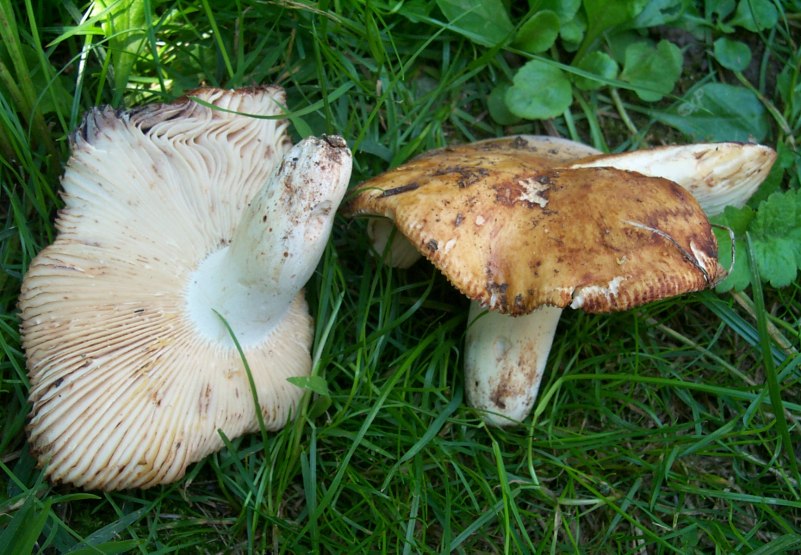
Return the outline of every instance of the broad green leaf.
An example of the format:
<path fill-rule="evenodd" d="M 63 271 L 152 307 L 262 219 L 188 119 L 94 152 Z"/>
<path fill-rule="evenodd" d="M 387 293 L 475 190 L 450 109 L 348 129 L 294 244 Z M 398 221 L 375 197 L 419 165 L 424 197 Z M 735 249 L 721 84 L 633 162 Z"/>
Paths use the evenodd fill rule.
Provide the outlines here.
<path fill-rule="evenodd" d="M 736 235 L 743 236 L 748 229 L 756 214 L 754 210 L 746 206 L 738 208 L 731 206 L 726 206 L 723 213 L 725 220 L 725 225 L 730 228 Z"/>
<path fill-rule="evenodd" d="M 403 9 L 398 11 L 399 14 L 413 22 L 418 23 L 425 22 L 429 20 L 431 16 L 431 12 L 435 5 L 427 0 L 411 0 L 404 2 Z"/>
<path fill-rule="evenodd" d="M 770 0 L 740 0 L 733 19 L 728 22 L 731 25 L 742 27 L 752 32 L 759 32 L 773 28 L 778 22 L 778 13 L 772 1 Z"/>
<path fill-rule="evenodd" d="M 582 0 L 587 19 L 587 31 L 583 42 L 576 56 L 576 61 L 580 61 L 588 52 L 600 36 L 607 31 L 617 26 L 631 22 L 644 8 L 649 0 L 618 0 L 611 2 L 604 0 Z"/>
<path fill-rule="evenodd" d="M 750 285 L 751 275 L 747 258 L 746 244 L 744 237 L 750 223 L 754 219 L 755 212 L 749 207 L 738 208 L 729 206 L 725 208 L 723 213 L 713 217 L 712 221 L 720 227 L 712 227 L 718 243 L 718 255 L 721 266 L 729 271 L 729 275 L 716 286 L 717 292 L 725 292 L 733 289 L 739 292 Z M 734 236 L 734 249 L 731 242 L 733 232 Z M 732 256 L 734 256 L 735 265 L 732 265 Z"/>
<path fill-rule="evenodd" d="M 506 102 L 510 112 L 520 117 L 528 119 L 545 119 L 557 116 L 569 108 L 572 101 L 572 89 L 569 79 L 560 69 L 548 63 L 533 59 L 520 68 L 513 79 L 513 85 L 506 91 Z"/>
<path fill-rule="evenodd" d="M 633 43 L 626 49 L 624 66 L 620 76 L 621 80 L 629 83 L 634 87 L 634 91 L 642 100 L 651 102 L 659 100 L 672 91 L 681 73 L 683 60 L 681 50 L 674 44 L 666 40 L 662 40 L 654 47 L 646 42 Z"/>
<path fill-rule="evenodd" d="M 609 55 L 601 51 L 596 51 L 591 53 L 587 56 L 578 64 L 578 68 L 596 75 L 605 80 L 612 80 L 617 78 L 618 72 L 618 65 Z M 580 75 L 573 75 L 573 83 L 580 89 L 585 90 L 595 90 L 607 84 L 603 80 L 593 79 Z"/>
<path fill-rule="evenodd" d="M 495 46 L 506 41 L 514 33 L 514 28 L 504 4 L 501 0 L 437 0 L 437 5 L 451 24 L 453 28 L 474 42 L 486 46 Z"/>
<path fill-rule="evenodd" d="M 772 238 L 771 240 L 762 242 L 754 242 L 754 247 L 757 264 L 762 281 L 767 281 L 774 287 L 780 288 L 792 284 L 797 274 L 797 265 L 795 259 L 794 245 L 791 240 L 782 238 Z"/>
<path fill-rule="evenodd" d="M 299 376 L 295 377 L 291 377 L 287 378 L 287 381 L 298 387 L 308 390 L 323 396 L 329 396 L 329 391 L 327 386 L 327 382 L 322 376 Z"/>
<path fill-rule="evenodd" d="M 801 211 L 798 206 L 799 194 L 795 191 L 788 191 L 773 194 L 760 204 L 756 216 L 750 226 L 754 238 L 759 241 L 768 242 L 775 238 L 785 239 L 791 241 L 797 245 L 795 252 L 797 252 L 796 261 L 801 265 Z"/>
<path fill-rule="evenodd" d="M 751 60 L 751 51 L 747 44 L 725 37 L 721 37 L 714 42 L 714 56 L 721 65 L 727 69 L 734 71 L 742 71 L 747 68 Z"/>
<path fill-rule="evenodd" d="M 488 98 L 487 105 L 489 113 L 493 120 L 502 125 L 512 125 L 518 123 L 521 119 L 510 112 L 507 106 L 505 98 L 506 92 L 512 85 L 508 83 L 501 83 L 493 88 Z"/>
<path fill-rule="evenodd" d="M 612 2 L 604 0 L 583 0 L 583 4 L 586 12 L 591 33 L 598 35 L 603 32 L 616 26 L 632 21 L 641 13 L 648 3 L 648 0 L 619 0 Z"/>
<path fill-rule="evenodd" d="M 769 282 L 773 287 L 785 287 L 793 282 L 801 265 L 801 197 L 799 192 L 794 190 L 774 193 L 761 203 L 755 211 L 747 206 L 740 209 L 728 207 L 723 214 L 715 218 L 716 223 L 728 226 L 734 231 L 736 259 L 732 273 L 718 286 L 718 290 L 743 289 L 750 283 L 751 275 L 746 254 L 745 237 L 746 231 L 750 233 L 758 273 L 763 281 Z M 719 230 L 716 230 L 720 250 L 719 255 L 721 263 L 725 266 L 730 263 L 730 238 Z"/>
<path fill-rule="evenodd" d="M 625 64 L 626 52 L 631 45 L 645 42 L 655 48 L 656 43 L 648 39 L 644 39 L 640 33 L 632 30 L 624 30 L 611 34 L 604 39 L 608 50 L 606 50 L 615 61 L 620 65 Z"/>
<path fill-rule="evenodd" d="M 674 22 L 682 16 L 687 9 L 690 2 L 689 0 L 651 0 L 644 8 L 633 20 L 632 27 L 638 29 L 657 26 L 666 25 Z"/>
<path fill-rule="evenodd" d="M 561 25 L 571 21 L 576 17 L 581 4 L 581 0 L 542 0 L 538 5 L 538 10 L 549 10 L 557 14 Z"/>
<path fill-rule="evenodd" d="M 687 94 L 684 100 L 673 107 L 668 112 L 651 111 L 652 117 L 679 130 L 697 141 L 763 141 L 769 132 L 769 121 L 765 108 L 753 92 L 742 87 L 719 83 L 709 83 L 694 89 Z"/>
<path fill-rule="evenodd" d="M 543 10 L 535 13 L 521 25 L 516 34 L 514 44 L 519 49 L 532 53 L 540 53 L 550 48 L 554 43 L 559 33 L 560 25 L 559 18 L 555 12 L 548 10 Z"/>
<path fill-rule="evenodd" d="M 580 11 L 575 18 L 563 24 L 560 29 L 560 36 L 562 40 L 562 45 L 566 50 L 571 52 L 577 50 L 583 39 L 586 31 L 586 17 Z"/>
<path fill-rule="evenodd" d="M 736 0 L 706 0 L 704 3 L 705 14 L 706 14 L 705 18 L 710 19 L 714 18 L 723 19 L 730 15 L 734 10 L 736 6 Z"/>
<path fill-rule="evenodd" d="M 781 190 L 783 181 L 786 173 L 792 168 L 796 155 L 787 144 L 783 142 L 779 142 L 775 147 L 777 152 L 777 158 L 767 177 L 748 201 L 749 206 L 755 207 L 765 200 L 771 195 Z"/>

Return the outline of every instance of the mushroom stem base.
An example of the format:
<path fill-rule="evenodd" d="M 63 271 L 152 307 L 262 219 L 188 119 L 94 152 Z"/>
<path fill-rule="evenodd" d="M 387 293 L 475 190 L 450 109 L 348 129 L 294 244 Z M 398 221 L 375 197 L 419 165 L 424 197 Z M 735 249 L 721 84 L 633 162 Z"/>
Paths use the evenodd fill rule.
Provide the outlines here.
<path fill-rule="evenodd" d="M 367 225 L 367 232 L 372 241 L 375 252 L 382 256 L 383 262 L 391 267 L 405 269 L 411 267 L 422 256 L 413 244 L 402 234 L 398 231 L 390 220 L 381 218 L 371 218 Z"/>
<path fill-rule="evenodd" d="M 488 424 L 497 426 L 516 425 L 528 415 L 536 399 L 562 309 L 548 306 L 541 307 L 526 315 L 515 317 L 491 311 L 482 314 L 483 309 L 477 302 L 471 304 L 465 351 L 465 373 L 467 400 L 470 405 L 485 412 L 484 419 Z"/>
<path fill-rule="evenodd" d="M 211 341 L 228 344 L 230 340 L 228 332 L 220 317 L 225 319 L 243 346 L 258 343 L 271 331 L 284 315 L 293 297 L 283 292 L 271 290 L 265 282 L 247 283 L 241 275 L 242 262 L 234 259 L 233 254 L 228 246 L 208 255 L 191 276 L 187 296 L 187 306 L 189 314 L 199 333 Z"/>

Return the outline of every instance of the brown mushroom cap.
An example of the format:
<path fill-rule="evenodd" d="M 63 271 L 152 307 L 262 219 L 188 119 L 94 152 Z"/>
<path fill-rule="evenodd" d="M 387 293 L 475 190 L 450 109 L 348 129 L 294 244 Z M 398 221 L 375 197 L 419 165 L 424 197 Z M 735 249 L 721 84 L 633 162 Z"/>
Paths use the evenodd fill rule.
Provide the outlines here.
<path fill-rule="evenodd" d="M 399 229 L 463 294 L 493 310 L 514 315 L 526 314 L 543 305 L 579 308 L 592 312 L 622 310 L 660 299 L 710 287 L 726 274 L 717 262 L 717 245 L 706 216 L 691 194 L 670 180 L 612 168 L 561 168 L 558 159 L 548 158 L 522 138 L 515 137 L 444 148 L 428 153 L 360 185 L 348 209 L 349 213 L 389 217 Z"/>
<path fill-rule="evenodd" d="M 624 153 L 595 155 L 571 162 L 570 167 L 608 167 L 639 172 L 645 175 L 667 177 L 689 191 L 708 215 L 720 214 L 728 206 L 742 207 L 768 175 L 776 158 L 776 151 L 764 145 L 728 142 L 724 143 L 706 143 L 675 146 L 664 146 Z"/>

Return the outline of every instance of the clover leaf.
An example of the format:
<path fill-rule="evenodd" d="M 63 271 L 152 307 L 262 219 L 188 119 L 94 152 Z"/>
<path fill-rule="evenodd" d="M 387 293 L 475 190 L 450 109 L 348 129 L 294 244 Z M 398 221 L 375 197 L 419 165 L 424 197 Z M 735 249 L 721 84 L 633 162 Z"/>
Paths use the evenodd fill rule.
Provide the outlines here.
<path fill-rule="evenodd" d="M 707 83 L 690 91 L 681 102 L 664 112 L 654 110 L 650 112 L 654 118 L 677 129 L 698 141 L 763 141 L 769 131 L 769 121 L 765 108 L 753 92 L 742 87 L 719 83 Z"/>
<path fill-rule="evenodd" d="M 725 37 L 721 37 L 714 42 L 714 56 L 721 65 L 727 69 L 734 71 L 744 71 L 750 63 L 752 54 L 750 49 L 747 44 Z"/>
<path fill-rule="evenodd" d="M 507 106 L 512 114 L 528 119 L 547 119 L 561 114 L 568 109 L 572 101 L 572 88 L 569 80 L 562 70 L 551 64 L 538 60 L 531 60 L 521 67 L 513 78 L 513 84 L 507 91 L 505 97 Z"/>
<path fill-rule="evenodd" d="M 594 90 L 603 86 L 605 81 L 612 80 L 616 78 L 618 74 L 618 67 L 617 62 L 604 52 L 600 51 L 594 51 L 581 60 L 578 65 L 578 68 L 592 74 L 597 75 L 600 79 L 595 79 L 579 75 L 574 75 L 574 83 L 576 87 L 582 90 Z"/>
<path fill-rule="evenodd" d="M 728 227 L 734 234 L 735 262 L 728 277 L 717 286 L 718 291 L 741 290 L 751 284 L 751 275 L 746 248 L 745 233 L 751 234 L 751 241 L 758 272 L 762 280 L 769 283 L 774 287 L 785 287 L 794 281 L 801 266 L 801 192 L 793 190 L 773 193 L 759 204 L 756 211 L 747 206 L 742 208 L 727 207 L 723 213 L 712 220 L 716 223 Z M 719 260 L 724 267 L 731 264 L 731 243 L 728 231 L 715 229 L 719 247 Z"/>
<path fill-rule="evenodd" d="M 539 53 L 545 51 L 553 45 L 559 35 L 560 23 L 558 15 L 554 12 L 550 10 L 541 10 L 531 15 L 520 27 L 515 36 L 514 45 L 522 50 L 532 53 Z"/>
<path fill-rule="evenodd" d="M 634 87 L 634 91 L 640 99 L 651 102 L 659 100 L 673 90 L 682 70 L 682 53 L 678 46 L 666 40 L 661 40 L 655 47 L 647 42 L 636 42 L 626 47 L 624 67 L 620 75 L 620 79 L 629 83 Z"/>
<path fill-rule="evenodd" d="M 454 29 L 474 42 L 486 46 L 495 46 L 507 40 L 513 33 L 514 27 L 510 19 L 506 8 L 502 0 L 437 0 L 436 3 Z"/>

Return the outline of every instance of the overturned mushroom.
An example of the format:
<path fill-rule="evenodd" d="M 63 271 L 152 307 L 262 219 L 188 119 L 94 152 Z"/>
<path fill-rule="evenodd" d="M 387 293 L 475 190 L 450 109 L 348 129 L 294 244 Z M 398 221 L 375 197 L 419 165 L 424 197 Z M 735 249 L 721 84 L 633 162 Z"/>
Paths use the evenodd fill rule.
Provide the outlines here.
<path fill-rule="evenodd" d="M 291 148 L 281 113 L 284 97 L 279 87 L 260 87 L 235 91 L 206 88 L 176 102 L 120 112 L 107 108 L 91 110 L 72 139 L 72 153 L 62 181 L 65 206 L 57 218 L 58 239 L 35 258 L 24 280 L 20 300 L 21 328 L 31 384 L 29 438 L 32 451 L 53 482 L 63 482 L 89 489 L 147 487 L 180 479 L 189 464 L 222 447 L 222 435 L 230 439 L 259 429 L 254 393 L 267 429 L 279 429 L 293 416 L 303 391 L 286 380 L 310 373 L 311 322 L 302 288 L 317 266 L 350 176 L 351 158 L 343 138 L 309 138 Z M 251 392 L 248 375 L 226 323 L 240 343 L 252 373 L 255 391 Z"/>
<path fill-rule="evenodd" d="M 580 144 L 540 137 L 518 136 L 441 149 L 425 154 L 358 187 L 359 195 L 349 207 L 351 213 L 383 216 L 443 272 L 450 281 L 473 301 L 466 340 L 465 367 L 468 402 L 487 411 L 487 422 L 503 425 L 524 419 L 534 402 L 562 307 L 569 306 L 595 312 L 627 309 L 647 302 L 709 287 L 726 274 L 717 263 L 717 247 L 706 216 L 687 189 L 703 187 L 713 200 L 725 191 L 728 203 L 743 202 L 765 176 L 775 156 L 770 148 L 741 144 L 693 145 L 689 154 L 682 146 L 634 153 L 634 163 L 624 155 L 603 156 Z M 671 178 L 671 157 L 682 160 L 681 188 Z M 701 169 L 725 167 L 716 160 L 735 159 L 725 171 L 689 171 L 690 159 Z M 739 174 L 748 176 L 739 199 L 734 198 Z M 637 157 L 648 162 L 637 172 Z M 394 260 L 393 245 L 388 248 L 387 258 Z M 485 307 L 490 311 L 476 319 Z"/>

